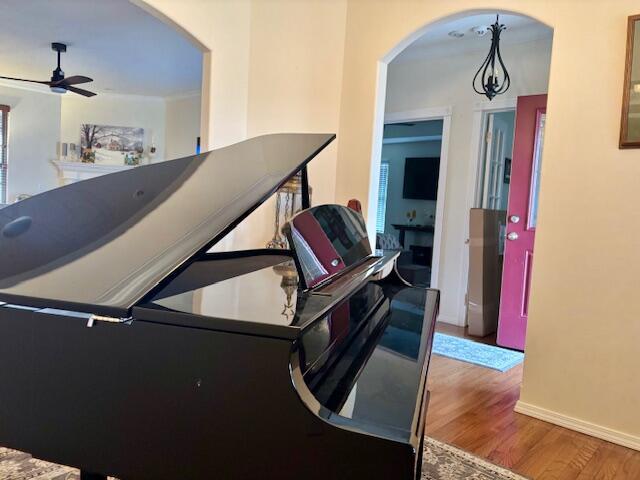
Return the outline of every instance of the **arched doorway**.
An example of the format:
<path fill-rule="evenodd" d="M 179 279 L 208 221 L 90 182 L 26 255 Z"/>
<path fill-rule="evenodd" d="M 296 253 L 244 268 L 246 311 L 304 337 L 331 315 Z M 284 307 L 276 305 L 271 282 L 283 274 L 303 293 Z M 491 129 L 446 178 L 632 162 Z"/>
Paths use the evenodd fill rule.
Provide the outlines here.
<path fill-rule="evenodd" d="M 4 21 L 2 39 L 6 48 L 0 53 L 3 78 L 0 82 L 0 104 L 8 107 L 8 134 L 2 143 L 8 153 L 0 163 L 0 169 L 9 173 L 0 176 L 0 203 L 10 203 L 64 184 L 140 164 L 151 163 L 194 153 L 201 130 L 202 67 L 203 55 L 202 47 L 137 5 L 126 0 L 76 2 L 72 0 L 35 0 L 28 2 L 9 0 L 0 6 Z M 48 80 L 57 69 L 57 55 L 60 55 L 60 69 L 67 77 L 78 76 L 71 88 L 50 89 L 45 85 L 15 79 Z M 188 96 L 192 104 L 181 112 L 182 122 L 175 129 L 177 115 L 169 114 L 169 105 Z M 100 168 L 87 168 L 88 163 L 100 164 Z"/>
<path fill-rule="evenodd" d="M 381 229 L 375 223 L 380 207 L 380 172 L 386 149 L 385 126 L 403 124 L 408 127 L 415 123 L 431 120 L 441 121 L 443 126 L 437 139 L 440 143 L 437 199 L 429 207 L 395 208 L 401 212 L 408 208 L 420 230 L 432 230 L 434 235 L 425 242 L 432 252 L 430 287 L 440 288 L 444 296 L 440 320 L 463 327 L 466 323 L 468 302 L 469 242 L 470 209 L 488 207 L 483 202 L 484 163 L 487 152 L 485 142 L 489 120 L 495 115 L 510 117 L 512 129 L 517 98 L 547 92 L 553 31 L 550 27 L 528 16 L 506 11 L 473 10 L 458 13 L 425 25 L 406 37 L 379 60 L 370 178 L 369 199 L 370 211 L 368 228 L 372 232 Z M 473 76 L 489 50 L 490 34 L 481 37 L 481 29 L 494 21 L 497 13 L 509 27 L 502 37 L 503 56 L 512 77 L 512 86 L 507 93 L 490 101 L 475 94 L 471 87 Z M 387 216 L 387 227 L 395 223 L 394 229 L 384 234 L 397 234 L 396 229 L 407 229 L 400 218 L 390 222 Z M 500 209 L 506 210 L 507 189 L 503 189 Z M 431 226 L 427 215 L 421 218 L 420 210 L 433 211 Z M 505 179 L 506 160 L 502 158 L 501 173 Z M 409 246 L 426 247 L 416 240 Z M 509 135 L 505 133 L 504 144 L 509 144 Z M 406 154 L 402 160 L 410 161 Z M 497 202 L 490 209 L 497 209 Z"/>
<path fill-rule="evenodd" d="M 181 25 L 171 17 L 156 7 L 148 0 L 127 0 L 147 12 L 172 28 L 190 42 L 202 52 L 202 79 L 200 93 L 200 140 L 199 144 L 203 151 L 207 150 L 211 148 L 210 130 L 210 99 L 209 92 L 211 88 L 211 48 L 201 39 Z"/>

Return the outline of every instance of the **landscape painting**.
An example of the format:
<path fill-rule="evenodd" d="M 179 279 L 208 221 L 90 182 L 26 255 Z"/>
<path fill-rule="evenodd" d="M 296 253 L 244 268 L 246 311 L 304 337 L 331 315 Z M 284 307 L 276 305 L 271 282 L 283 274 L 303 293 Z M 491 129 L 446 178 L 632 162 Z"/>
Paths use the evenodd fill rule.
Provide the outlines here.
<path fill-rule="evenodd" d="M 81 162 L 88 163 L 119 165 L 138 165 L 143 154 L 144 128 L 110 126 L 89 124 L 81 124 Z"/>

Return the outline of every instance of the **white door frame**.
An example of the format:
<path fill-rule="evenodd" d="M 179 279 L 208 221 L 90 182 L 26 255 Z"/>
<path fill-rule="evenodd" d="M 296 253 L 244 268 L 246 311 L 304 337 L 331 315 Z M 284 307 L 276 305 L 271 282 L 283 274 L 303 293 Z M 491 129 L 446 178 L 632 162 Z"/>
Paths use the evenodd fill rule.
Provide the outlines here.
<path fill-rule="evenodd" d="M 448 156 L 452 107 L 446 106 L 399 112 L 387 113 L 384 117 L 384 124 L 439 120 L 443 121 L 439 171 L 435 221 L 433 239 L 433 246 L 430 287 L 438 289 L 439 281 L 439 266 L 441 258 L 441 250 L 443 231 L 443 221 L 445 201 Z M 375 170 L 371 175 L 370 189 L 377 191 L 380 170 L 378 161 L 375 165 Z M 377 201 L 369 206 L 370 218 L 376 219 Z"/>
<path fill-rule="evenodd" d="M 486 127 L 488 114 L 498 112 L 515 110 L 517 103 L 517 98 L 498 99 L 491 101 L 479 101 L 474 104 L 474 111 L 471 140 L 470 144 L 469 171 L 467 190 L 464 233 L 465 243 L 469 245 L 469 231 L 470 209 L 481 205 L 481 190 L 478 184 L 480 177 L 480 172 L 483 167 L 482 161 L 485 153 L 485 143 L 483 139 L 483 133 Z M 464 248 L 463 253 L 460 286 L 460 293 L 459 304 L 465 313 L 467 305 L 469 254 L 468 248 Z"/>

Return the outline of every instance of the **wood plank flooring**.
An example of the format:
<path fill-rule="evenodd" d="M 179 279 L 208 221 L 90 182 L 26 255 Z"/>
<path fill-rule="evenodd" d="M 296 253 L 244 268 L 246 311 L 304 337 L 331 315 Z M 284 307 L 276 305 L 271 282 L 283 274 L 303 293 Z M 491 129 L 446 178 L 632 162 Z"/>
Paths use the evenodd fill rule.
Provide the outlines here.
<path fill-rule="evenodd" d="M 426 433 L 431 437 L 450 444 L 536 480 L 640 480 L 640 452 L 629 449 L 513 412 L 514 405 L 518 398 L 522 374 L 522 364 L 504 373 L 435 355 L 430 366 L 429 383 L 431 398 L 427 416 Z M 459 336 L 465 336 L 463 329 L 439 324 L 436 331 Z M 492 343 L 490 337 L 484 343 Z"/>

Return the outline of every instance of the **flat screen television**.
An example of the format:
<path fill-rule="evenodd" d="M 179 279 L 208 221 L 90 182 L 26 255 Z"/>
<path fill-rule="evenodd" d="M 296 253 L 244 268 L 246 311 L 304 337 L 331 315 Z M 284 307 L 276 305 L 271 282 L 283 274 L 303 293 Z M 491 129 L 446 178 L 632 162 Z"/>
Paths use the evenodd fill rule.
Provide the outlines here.
<path fill-rule="evenodd" d="M 436 200 L 437 196 L 440 157 L 415 157 L 415 158 L 405 158 L 403 198 L 408 199 Z"/>

